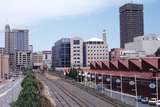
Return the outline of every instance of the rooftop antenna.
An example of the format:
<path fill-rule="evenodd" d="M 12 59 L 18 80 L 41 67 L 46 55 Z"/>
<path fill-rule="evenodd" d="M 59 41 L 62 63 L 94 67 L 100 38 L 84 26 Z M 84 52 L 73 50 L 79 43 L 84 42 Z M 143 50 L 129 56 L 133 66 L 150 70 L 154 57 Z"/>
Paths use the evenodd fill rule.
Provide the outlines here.
<path fill-rule="evenodd" d="M 102 36 L 104 42 L 107 43 L 107 36 L 106 29 L 103 29 Z"/>

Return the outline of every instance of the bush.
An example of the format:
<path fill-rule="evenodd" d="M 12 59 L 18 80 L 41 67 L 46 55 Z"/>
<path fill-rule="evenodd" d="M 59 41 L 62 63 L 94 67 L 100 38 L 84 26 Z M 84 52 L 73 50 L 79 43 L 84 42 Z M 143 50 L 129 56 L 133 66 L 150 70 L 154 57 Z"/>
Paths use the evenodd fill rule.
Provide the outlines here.
<path fill-rule="evenodd" d="M 70 78 L 77 79 L 78 73 L 78 71 L 77 70 L 73 68 L 74 69 L 71 69 L 68 75 Z"/>
<path fill-rule="evenodd" d="M 20 94 L 17 100 L 12 106 L 13 107 L 52 107 L 52 106 L 49 100 L 43 96 L 42 96 L 41 92 L 43 87 L 40 81 L 37 80 L 33 74 L 34 73 L 29 72 L 24 79 L 21 85 L 23 89 L 22 90 L 20 93 Z"/>

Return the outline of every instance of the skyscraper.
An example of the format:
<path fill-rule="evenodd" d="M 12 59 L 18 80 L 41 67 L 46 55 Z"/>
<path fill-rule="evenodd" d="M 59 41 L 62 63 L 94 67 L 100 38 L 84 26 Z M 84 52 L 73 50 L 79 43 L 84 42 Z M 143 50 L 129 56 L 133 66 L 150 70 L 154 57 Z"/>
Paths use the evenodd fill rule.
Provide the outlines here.
<path fill-rule="evenodd" d="M 11 30 L 9 25 L 6 25 L 5 28 L 5 49 L 6 53 L 11 54 L 9 53 L 14 53 L 16 51 L 28 51 L 28 37 L 29 39 L 28 34 L 28 30 L 26 29 L 15 29 Z"/>
<path fill-rule="evenodd" d="M 124 48 L 124 44 L 128 42 L 132 42 L 134 37 L 139 36 L 143 36 L 144 34 L 144 26 L 143 11 L 143 4 L 139 4 L 129 3 L 124 5 L 119 9 L 120 15 L 120 47 L 123 48 Z"/>
<path fill-rule="evenodd" d="M 7 25 L 5 27 L 5 53 L 9 55 L 9 59 L 10 69 L 13 71 L 15 71 L 17 65 L 16 64 L 17 61 L 16 56 L 17 52 L 21 51 L 22 52 L 27 52 L 28 50 L 28 43 L 29 45 L 28 37 L 29 39 L 28 32 L 29 32 L 28 29 L 10 29 L 10 27 L 11 26 Z"/>

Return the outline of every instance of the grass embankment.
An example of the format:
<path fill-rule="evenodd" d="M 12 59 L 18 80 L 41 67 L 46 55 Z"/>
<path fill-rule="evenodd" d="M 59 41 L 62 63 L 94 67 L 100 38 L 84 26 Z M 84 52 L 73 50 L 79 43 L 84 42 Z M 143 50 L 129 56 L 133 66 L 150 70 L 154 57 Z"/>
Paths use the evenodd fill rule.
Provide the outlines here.
<path fill-rule="evenodd" d="M 16 102 L 13 103 L 12 107 L 53 107 L 50 101 L 44 96 L 43 95 L 42 93 L 43 87 L 42 83 L 38 80 L 36 78 L 33 73 L 28 73 L 24 79 L 21 85 L 22 87 L 22 89 L 18 98 Z"/>

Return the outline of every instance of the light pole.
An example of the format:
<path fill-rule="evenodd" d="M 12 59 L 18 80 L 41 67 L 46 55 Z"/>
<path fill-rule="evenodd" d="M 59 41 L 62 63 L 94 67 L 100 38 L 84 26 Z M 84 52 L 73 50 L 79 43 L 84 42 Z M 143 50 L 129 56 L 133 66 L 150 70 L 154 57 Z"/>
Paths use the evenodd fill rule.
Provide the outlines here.
<path fill-rule="evenodd" d="M 138 97 L 137 92 L 137 76 L 135 74 L 134 78 L 135 82 L 135 88 L 136 100 L 136 107 L 138 107 L 138 102 L 137 101 Z"/>
<path fill-rule="evenodd" d="M 81 79 L 82 81 L 81 76 L 82 78 L 82 73 L 80 71 L 78 74 L 81 80 L 79 81 L 82 82 Z"/>
<path fill-rule="evenodd" d="M 96 71 L 95 73 L 95 90 L 96 88 Z"/>
<path fill-rule="evenodd" d="M 123 103 L 123 79 L 122 81 L 123 78 L 121 74 L 120 74 L 121 86 L 121 100 Z"/>
<path fill-rule="evenodd" d="M 158 94 L 159 96 L 158 91 L 159 93 L 158 88 L 158 77 L 156 75 L 156 91 L 157 95 L 156 93 L 157 99 L 157 103 L 159 99 L 158 98 Z M 158 105 L 156 106 L 158 107 Z"/>
<path fill-rule="evenodd" d="M 110 74 L 110 95 L 112 99 L 112 74 Z"/>
<path fill-rule="evenodd" d="M 103 71 L 102 73 L 102 94 L 104 89 L 103 80 Z"/>

